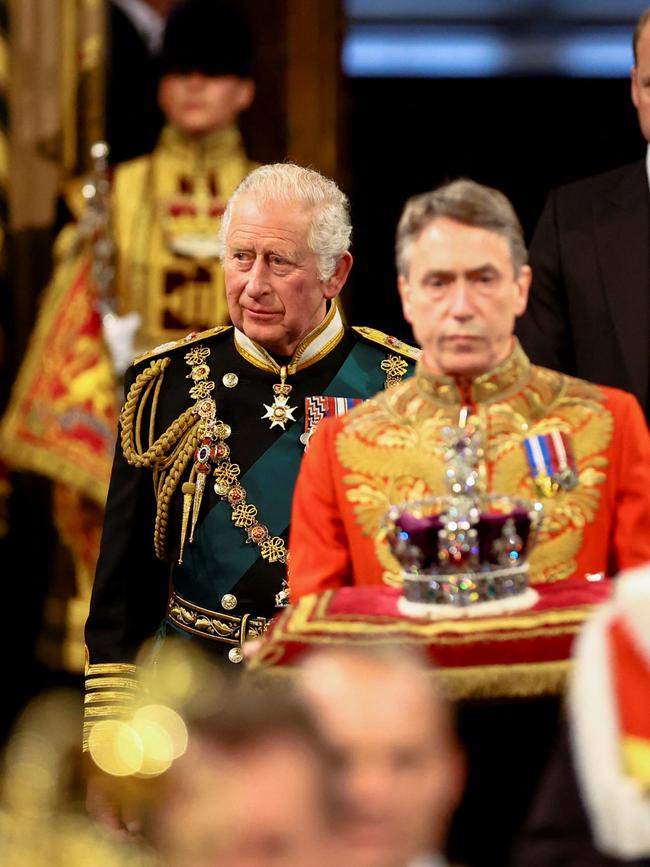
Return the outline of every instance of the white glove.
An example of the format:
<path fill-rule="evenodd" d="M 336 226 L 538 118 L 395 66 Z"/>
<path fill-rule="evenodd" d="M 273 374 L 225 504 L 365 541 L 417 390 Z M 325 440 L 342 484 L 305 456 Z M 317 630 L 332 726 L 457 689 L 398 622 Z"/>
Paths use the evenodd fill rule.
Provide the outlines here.
<path fill-rule="evenodd" d="M 136 312 L 131 312 L 121 317 L 111 313 L 105 314 L 102 320 L 103 334 L 110 352 L 114 370 L 116 375 L 121 378 L 131 363 L 135 354 L 134 347 L 134 341 L 135 335 L 141 323 L 141 316 Z"/>

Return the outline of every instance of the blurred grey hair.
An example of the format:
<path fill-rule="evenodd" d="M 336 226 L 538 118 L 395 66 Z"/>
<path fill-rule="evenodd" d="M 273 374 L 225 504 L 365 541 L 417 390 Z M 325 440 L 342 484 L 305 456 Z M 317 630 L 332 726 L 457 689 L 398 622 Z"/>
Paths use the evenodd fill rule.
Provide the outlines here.
<path fill-rule="evenodd" d="M 509 199 L 500 191 L 468 179 L 459 179 L 442 185 L 432 191 L 411 197 L 405 205 L 398 225 L 396 237 L 396 262 L 398 274 L 406 278 L 409 270 L 411 248 L 425 227 L 437 218 L 447 218 L 469 226 L 486 229 L 502 236 L 508 241 L 515 274 L 519 275 L 521 269 L 527 262 L 528 256 L 521 224 Z"/>
<path fill-rule="evenodd" d="M 259 202 L 281 202 L 289 204 L 299 203 L 312 210 L 312 217 L 307 240 L 310 250 L 316 254 L 320 279 L 325 280 L 332 276 L 341 257 L 349 250 L 352 231 L 348 198 L 333 181 L 314 170 L 289 163 L 275 163 L 261 166 L 244 178 L 229 199 L 223 216 L 219 234 L 220 256 L 224 258 L 226 241 L 233 210 L 240 197 L 249 196 Z"/>

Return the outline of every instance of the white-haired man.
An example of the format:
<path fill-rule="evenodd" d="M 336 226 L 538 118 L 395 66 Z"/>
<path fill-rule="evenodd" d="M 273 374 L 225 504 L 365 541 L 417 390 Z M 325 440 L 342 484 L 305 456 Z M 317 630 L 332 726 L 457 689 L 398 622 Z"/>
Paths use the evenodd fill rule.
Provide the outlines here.
<path fill-rule="evenodd" d="M 142 642 L 156 633 L 195 636 L 232 663 L 241 662 L 243 641 L 261 633 L 279 605 L 286 604 L 286 542 L 293 485 L 310 431 L 321 416 L 340 413 L 386 386 L 391 386 L 412 370 L 415 349 L 369 328 L 344 328 L 336 301 L 352 265 L 348 200 L 336 184 L 315 171 L 290 164 L 261 166 L 243 180 L 229 201 L 222 225 L 223 258 L 229 309 L 234 327 L 221 327 L 185 338 L 137 359 L 126 378 L 126 394 L 106 511 L 101 550 L 86 629 L 90 722 L 115 714 L 128 699 L 136 654 Z"/>

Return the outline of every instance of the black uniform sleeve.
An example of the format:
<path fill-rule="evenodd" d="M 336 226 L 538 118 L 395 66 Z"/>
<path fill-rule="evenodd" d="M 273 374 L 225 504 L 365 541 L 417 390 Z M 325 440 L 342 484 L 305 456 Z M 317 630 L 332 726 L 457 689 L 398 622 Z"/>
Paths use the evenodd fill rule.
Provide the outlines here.
<path fill-rule="evenodd" d="M 155 518 L 155 500 L 151 470 L 129 466 L 122 453 L 119 431 L 107 501 L 99 556 L 86 628 L 86 641 L 90 663 L 132 662 L 143 641 L 153 635 L 164 616 L 167 599 L 169 565 L 157 559 L 154 550 L 153 537 Z"/>
<path fill-rule="evenodd" d="M 91 731 L 96 722 L 128 716 L 132 710 L 132 700 L 137 688 L 135 659 L 142 643 L 153 636 L 164 616 L 168 594 L 169 565 L 158 560 L 154 551 L 153 536 L 156 508 L 151 470 L 130 466 L 123 455 L 121 445 L 121 430 L 119 429 L 107 501 L 98 562 L 85 632 L 87 651 L 85 708 L 84 715 L 84 748 L 88 748 Z"/>

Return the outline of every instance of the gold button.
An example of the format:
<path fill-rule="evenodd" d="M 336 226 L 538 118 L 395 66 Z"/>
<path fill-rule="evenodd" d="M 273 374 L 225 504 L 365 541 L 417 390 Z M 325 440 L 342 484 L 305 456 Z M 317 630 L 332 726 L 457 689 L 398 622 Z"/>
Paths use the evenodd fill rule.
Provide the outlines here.
<path fill-rule="evenodd" d="M 242 650 L 238 647 L 232 647 L 228 653 L 228 657 L 231 662 L 235 664 L 242 662 L 243 656 Z"/>
<path fill-rule="evenodd" d="M 226 610 L 231 610 L 235 608 L 237 604 L 237 598 L 232 594 L 225 594 L 221 599 L 221 603 L 222 607 Z"/>
<path fill-rule="evenodd" d="M 238 376 L 233 372 L 227 372 L 222 378 L 223 385 L 228 388 L 234 388 L 238 383 Z"/>

